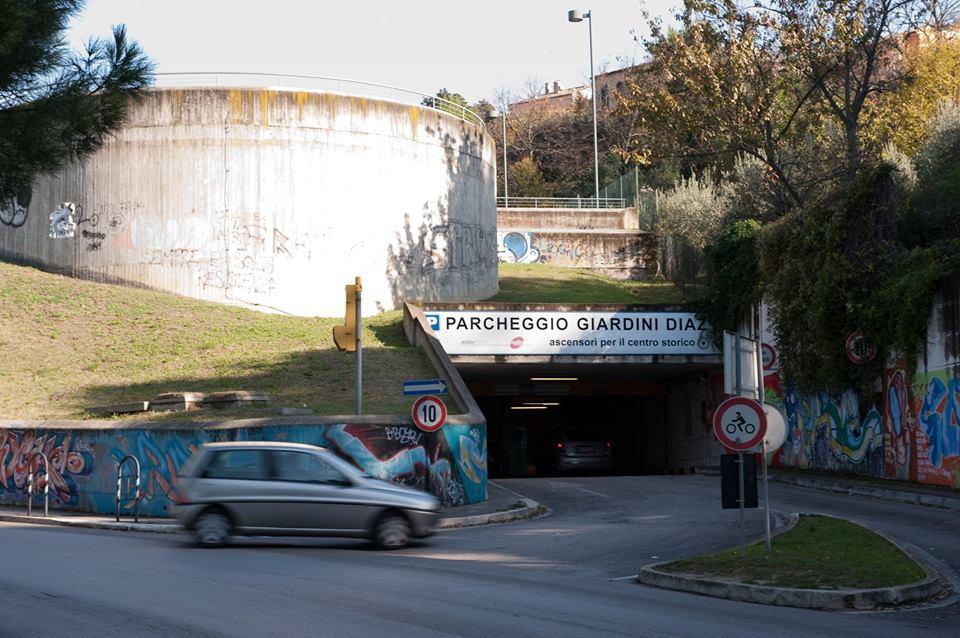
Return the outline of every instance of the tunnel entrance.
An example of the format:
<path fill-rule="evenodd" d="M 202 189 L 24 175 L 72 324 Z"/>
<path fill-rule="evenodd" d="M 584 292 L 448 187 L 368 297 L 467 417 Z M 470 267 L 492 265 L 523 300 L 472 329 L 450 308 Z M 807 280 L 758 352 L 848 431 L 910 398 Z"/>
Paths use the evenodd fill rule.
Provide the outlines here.
<path fill-rule="evenodd" d="M 491 478 L 544 476 L 617 474 L 628 475 L 684 472 L 701 462 L 708 462 L 712 444 L 708 414 L 722 388 L 722 371 L 717 364 L 614 363 L 573 365 L 500 363 L 460 363 L 456 364 L 487 419 L 488 445 L 488 471 Z"/>

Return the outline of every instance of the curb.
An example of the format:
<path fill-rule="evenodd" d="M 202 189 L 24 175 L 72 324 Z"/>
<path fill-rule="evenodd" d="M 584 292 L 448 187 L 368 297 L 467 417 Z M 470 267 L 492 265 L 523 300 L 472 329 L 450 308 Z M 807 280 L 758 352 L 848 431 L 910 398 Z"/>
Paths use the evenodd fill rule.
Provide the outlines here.
<path fill-rule="evenodd" d="M 924 570 L 926 577 L 918 582 L 894 587 L 863 589 L 819 590 L 755 585 L 712 578 L 664 572 L 656 568 L 674 561 L 660 562 L 643 566 L 638 573 L 637 579 L 640 583 L 657 587 L 743 602 L 824 610 L 875 610 L 885 607 L 925 601 L 938 595 L 945 590 L 943 577 L 932 565 L 916 553 L 904 547 L 885 534 L 865 525 L 856 523 L 882 537 L 905 553 Z M 799 520 L 799 514 L 793 514 L 789 525 L 780 530 L 779 534 L 791 529 Z"/>
<path fill-rule="evenodd" d="M 0 513 L 0 521 L 33 524 L 125 531 L 157 533 L 180 533 L 185 530 L 177 523 L 145 523 L 106 521 L 76 520 L 65 517 L 47 517 Z M 531 499 L 518 495 L 518 500 L 522 500 L 526 506 L 521 508 L 468 516 L 440 518 L 434 529 L 450 529 L 511 522 L 519 520 L 540 518 L 551 513 L 550 509 Z"/>
<path fill-rule="evenodd" d="M 100 529 L 119 531 L 129 531 L 159 533 L 179 533 L 184 531 L 180 525 L 175 523 L 145 523 L 106 521 L 74 520 L 63 517 L 53 517 L 31 516 L 12 514 L 0 514 L 0 521 L 32 524 Z"/>
<path fill-rule="evenodd" d="M 909 504 L 928 506 L 960 511 L 960 497 L 941 496 L 912 491 L 868 486 L 821 478 L 812 478 L 778 474 L 772 471 L 769 475 L 770 482 L 845 494 L 861 496 Z M 697 474 L 713 476 L 720 473 L 717 468 L 699 466 L 695 469 Z"/>
<path fill-rule="evenodd" d="M 509 510 L 476 515 L 445 518 L 440 518 L 436 526 L 437 529 L 448 529 L 491 524 L 505 523 L 523 519 L 530 519 L 543 517 L 550 513 L 549 509 L 533 500 L 525 497 L 519 497 L 525 503 L 525 507 Z"/>

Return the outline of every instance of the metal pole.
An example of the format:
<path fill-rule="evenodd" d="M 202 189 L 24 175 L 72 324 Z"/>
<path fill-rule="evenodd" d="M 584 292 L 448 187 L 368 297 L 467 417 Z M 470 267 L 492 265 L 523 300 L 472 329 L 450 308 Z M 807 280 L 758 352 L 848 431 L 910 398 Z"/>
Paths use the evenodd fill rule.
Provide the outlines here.
<path fill-rule="evenodd" d="M 28 473 L 28 517 L 32 515 L 32 502 L 33 494 L 34 476 L 33 472 L 32 467 Z"/>
<path fill-rule="evenodd" d="M 592 92 L 593 122 L 593 133 L 595 168 L 595 198 L 599 201 L 599 172 L 597 130 L 597 99 L 593 58 L 592 31 L 592 10 L 585 15 L 588 19 L 589 42 Z"/>
<path fill-rule="evenodd" d="M 508 175 L 507 145 L 506 136 L 506 109 L 502 114 L 503 153 L 504 160 L 503 165 L 504 193 L 504 208 L 509 207 Z"/>
<path fill-rule="evenodd" d="M 356 398 L 356 415 L 362 415 L 362 349 L 361 334 L 362 324 L 361 301 L 361 279 L 358 275 L 355 280 L 356 288 L 355 306 L 356 314 L 355 336 L 356 342 L 355 378 Z"/>
<path fill-rule="evenodd" d="M 765 528 L 766 548 L 768 552 L 771 551 L 771 530 L 770 517 L 769 496 L 768 485 L 767 462 L 767 441 L 765 435 L 762 443 L 763 463 L 763 482 L 764 492 L 765 514 Z"/>
<path fill-rule="evenodd" d="M 744 456 L 742 452 L 738 452 L 737 465 L 738 463 L 738 496 L 740 531 L 740 553 L 742 557 L 746 557 L 745 526 L 745 499 Z M 741 338 L 738 327 L 735 340 L 735 360 L 736 380 L 735 384 L 736 396 L 740 397 L 742 392 L 741 373 Z"/>
<path fill-rule="evenodd" d="M 745 489 L 744 466 L 744 454 L 738 451 L 738 457 L 737 461 L 738 465 L 739 491 L 740 533 L 740 552 L 742 557 L 746 557 L 745 526 Z"/>

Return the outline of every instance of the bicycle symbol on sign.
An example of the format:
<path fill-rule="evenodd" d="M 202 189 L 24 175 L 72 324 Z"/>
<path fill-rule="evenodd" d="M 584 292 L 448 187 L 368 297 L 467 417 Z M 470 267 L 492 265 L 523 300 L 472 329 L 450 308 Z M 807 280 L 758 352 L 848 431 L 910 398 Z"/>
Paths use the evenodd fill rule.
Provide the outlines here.
<path fill-rule="evenodd" d="M 736 415 L 730 422 L 725 425 L 725 429 L 726 433 L 732 435 L 739 431 L 748 435 L 752 435 L 756 430 L 756 425 L 748 422 L 744 419 L 740 411 L 736 411 Z"/>

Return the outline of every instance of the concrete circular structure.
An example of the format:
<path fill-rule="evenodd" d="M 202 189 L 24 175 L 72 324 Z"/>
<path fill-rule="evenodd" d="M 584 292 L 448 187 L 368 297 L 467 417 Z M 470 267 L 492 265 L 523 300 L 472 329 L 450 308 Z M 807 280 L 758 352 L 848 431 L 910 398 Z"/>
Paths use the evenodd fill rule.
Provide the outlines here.
<path fill-rule="evenodd" d="M 127 124 L 94 157 L 37 180 L 30 192 L 0 206 L 0 255 L 95 280 L 133 283 L 204 299 L 300 315 L 341 316 L 345 286 L 361 275 L 364 285 L 364 315 L 398 307 L 403 300 L 466 301 L 486 298 L 497 292 L 494 140 L 480 126 L 441 110 L 377 99 L 311 91 L 190 87 L 147 90 L 133 106 Z"/>

